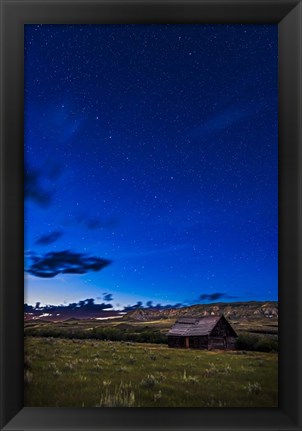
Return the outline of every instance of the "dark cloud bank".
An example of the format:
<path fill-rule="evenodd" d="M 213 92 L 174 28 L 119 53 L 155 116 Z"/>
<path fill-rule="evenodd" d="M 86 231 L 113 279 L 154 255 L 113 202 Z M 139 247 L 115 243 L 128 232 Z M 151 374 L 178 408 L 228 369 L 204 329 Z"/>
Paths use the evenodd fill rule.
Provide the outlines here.
<path fill-rule="evenodd" d="M 107 302 L 113 301 L 113 295 L 109 293 L 104 293 L 103 296 L 104 301 L 109 301 Z"/>
<path fill-rule="evenodd" d="M 34 254 L 30 256 L 32 263 L 25 271 L 37 277 L 46 278 L 52 278 L 59 274 L 84 274 L 90 271 L 99 271 L 112 263 L 110 260 L 105 259 L 80 253 L 73 252 L 66 250 L 65 251 L 55 252 L 49 252 L 41 256 L 36 255 Z"/>
<path fill-rule="evenodd" d="M 41 307 L 39 301 L 34 306 L 26 304 L 24 306 L 24 312 L 29 313 L 37 311 L 41 311 L 49 313 L 55 313 L 67 311 L 71 311 L 96 312 L 105 310 L 113 308 L 111 304 L 104 303 L 96 304 L 94 298 L 88 298 L 75 303 L 71 303 L 67 305 L 48 305 Z"/>
<path fill-rule="evenodd" d="M 217 292 L 216 293 L 208 294 L 204 294 L 200 295 L 200 299 L 203 301 L 214 301 L 225 298 L 226 299 L 236 299 L 239 297 L 235 296 L 230 296 L 225 293 Z"/>
<path fill-rule="evenodd" d="M 95 303 L 95 298 L 87 298 L 87 299 L 78 301 L 77 303 L 70 303 L 66 305 L 47 305 L 42 307 L 39 301 L 34 306 L 26 304 L 24 306 L 24 312 L 28 313 L 39 312 L 55 313 L 64 312 L 74 311 L 78 313 L 82 311 L 83 313 L 88 312 L 98 312 L 111 309 L 114 307 L 109 303 Z M 136 304 L 127 306 L 117 311 L 124 312 L 132 311 L 136 309 L 161 310 L 173 308 L 180 308 L 183 304 L 179 303 L 172 305 L 163 305 L 159 303 L 153 305 L 153 301 L 147 301 L 145 306 L 142 301 L 138 301 Z M 104 294 L 104 300 L 110 301 L 113 299 L 111 294 Z"/>
<path fill-rule="evenodd" d="M 173 305 L 163 305 L 159 303 L 153 305 L 153 302 L 151 301 L 147 301 L 145 306 L 144 306 L 142 301 L 138 301 L 137 303 L 133 305 L 129 305 L 123 308 L 125 309 L 121 310 L 126 312 L 138 309 L 142 309 L 142 308 L 146 309 L 161 310 L 174 308 L 178 308 L 183 306 L 183 304 L 179 303 L 177 303 Z"/>

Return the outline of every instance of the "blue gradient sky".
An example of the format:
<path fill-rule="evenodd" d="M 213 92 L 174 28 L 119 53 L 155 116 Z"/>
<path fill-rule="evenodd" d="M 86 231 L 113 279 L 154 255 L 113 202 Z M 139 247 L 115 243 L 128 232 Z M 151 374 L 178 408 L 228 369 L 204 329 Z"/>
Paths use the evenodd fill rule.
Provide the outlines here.
<path fill-rule="evenodd" d="M 199 296 L 219 294 L 222 301 L 277 300 L 277 160 L 277 25 L 25 25 L 25 168 L 28 179 L 25 206 L 25 303 L 56 304 L 74 302 L 88 297 L 103 302 L 103 293 L 112 293 L 114 307 L 119 308 L 139 301 L 165 304 L 202 302 Z M 59 273 L 54 276 L 37 276 L 30 266 L 46 254 L 66 251 L 111 260 L 111 264 L 100 270 L 76 274 Z"/>

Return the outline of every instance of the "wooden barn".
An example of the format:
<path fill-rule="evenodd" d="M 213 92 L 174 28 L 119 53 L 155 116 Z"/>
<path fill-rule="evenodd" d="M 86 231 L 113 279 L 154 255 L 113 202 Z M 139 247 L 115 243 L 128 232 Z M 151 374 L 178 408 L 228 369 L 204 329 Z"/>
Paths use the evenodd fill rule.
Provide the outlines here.
<path fill-rule="evenodd" d="M 226 349 L 231 350 L 235 348 L 235 342 L 237 335 L 232 327 L 223 315 L 221 316 L 208 316 L 199 318 L 187 317 L 179 318 L 171 329 L 167 332 L 169 347 L 179 348 L 212 349 Z"/>

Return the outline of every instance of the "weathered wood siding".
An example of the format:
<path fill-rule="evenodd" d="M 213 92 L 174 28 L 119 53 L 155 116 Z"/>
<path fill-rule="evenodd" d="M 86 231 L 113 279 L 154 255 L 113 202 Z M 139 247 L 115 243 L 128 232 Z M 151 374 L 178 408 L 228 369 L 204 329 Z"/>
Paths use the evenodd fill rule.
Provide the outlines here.
<path fill-rule="evenodd" d="M 209 337 L 208 348 L 209 350 L 216 349 L 222 349 L 222 350 L 226 349 L 226 340 L 222 337 Z"/>
<path fill-rule="evenodd" d="M 193 336 L 189 338 L 189 346 L 190 348 L 201 349 L 207 349 L 208 347 L 208 337 L 206 336 Z"/>
<path fill-rule="evenodd" d="M 235 348 L 235 341 L 236 341 L 235 337 L 209 337 L 209 350 L 215 349 L 219 349 L 219 350 L 223 349 L 228 350 L 234 350 Z"/>
<path fill-rule="evenodd" d="M 215 326 L 211 332 L 211 337 L 234 337 L 235 334 L 232 328 L 224 318 L 221 318 Z"/>
<path fill-rule="evenodd" d="M 168 347 L 183 348 L 205 349 L 209 348 L 208 347 L 208 336 L 194 336 L 186 337 L 168 336 Z"/>
<path fill-rule="evenodd" d="M 236 338 L 234 337 L 227 337 L 226 340 L 227 343 L 226 348 L 229 350 L 235 350 L 236 346 Z"/>
<path fill-rule="evenodd" d="M 185 348 L 185 337 L 173 336 L 168 336 L 168 346 L 170 347 L 181 348 Z"/>

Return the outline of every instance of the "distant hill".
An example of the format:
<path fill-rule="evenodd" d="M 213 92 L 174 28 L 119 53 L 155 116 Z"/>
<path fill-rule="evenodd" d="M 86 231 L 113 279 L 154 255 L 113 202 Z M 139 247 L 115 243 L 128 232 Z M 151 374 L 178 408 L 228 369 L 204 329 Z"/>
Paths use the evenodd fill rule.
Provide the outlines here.
<path fill-rule="evenodd" d="M 251 301 L 249 302 L 217 303 L 205 304 L 198 304 L 186 307 L 165 309 L 147 308 L 136 309 L 128 312 L 123 318 L 123 320 L 142 321 L 149 321 L 163 319 L 175 319 L 184 316 L 188 316 L 199 317 L 213 315 L 219 315 L 223 314 L 228 318 L 234 320 L 254 319 L 267 317 L 268 318 L 278 318 L 278 301 L 261 302 L 255 301 Z"/>
<path fill-rule="evenodd" d="M 98 319 L 110 319 L 121 318 L 123 314 L 118 311 L 113 310 L 103 311 L 99 311 L 89 310 L 82 308 L 71 309 L 67 307 L 61 307 L 60 312 L 53 312 L 50 310 L 41 309 L 43 310 L 36 309 L 31 312 L 24 312 L 24 321 L 40 321 L 57 322 L 61 321 L 76 322 L 77 320 Z"/>
<path fill-rule="evenodd" d="M 126 313 L 116 310 L 96 311 L 83 308 L 77 308 L 73 309 L 61 307 L 58 313 L 44 309 L 36 309 L 31 312 L 24 312 L 24 321 L 68 321 L 85 320 L 89 319 L 94 320 L 119 320 L 123 322 L 127 321 L 146 322 L 154 320 L 159 320 L 176 319 L 182 316 L 189 316 L 198 317 L 223 314 L 228 318 L 232 320 L 256 320 L 266 318 L 278 318 L 278 302 L 274 301 L 264 302 L 251 301 L 251 302 L 216 303 L 208 304 L 200 304 L 184 307 L 161 309 L 155 307 L 149 308 L 143 308 L 132 310 Z"/>

